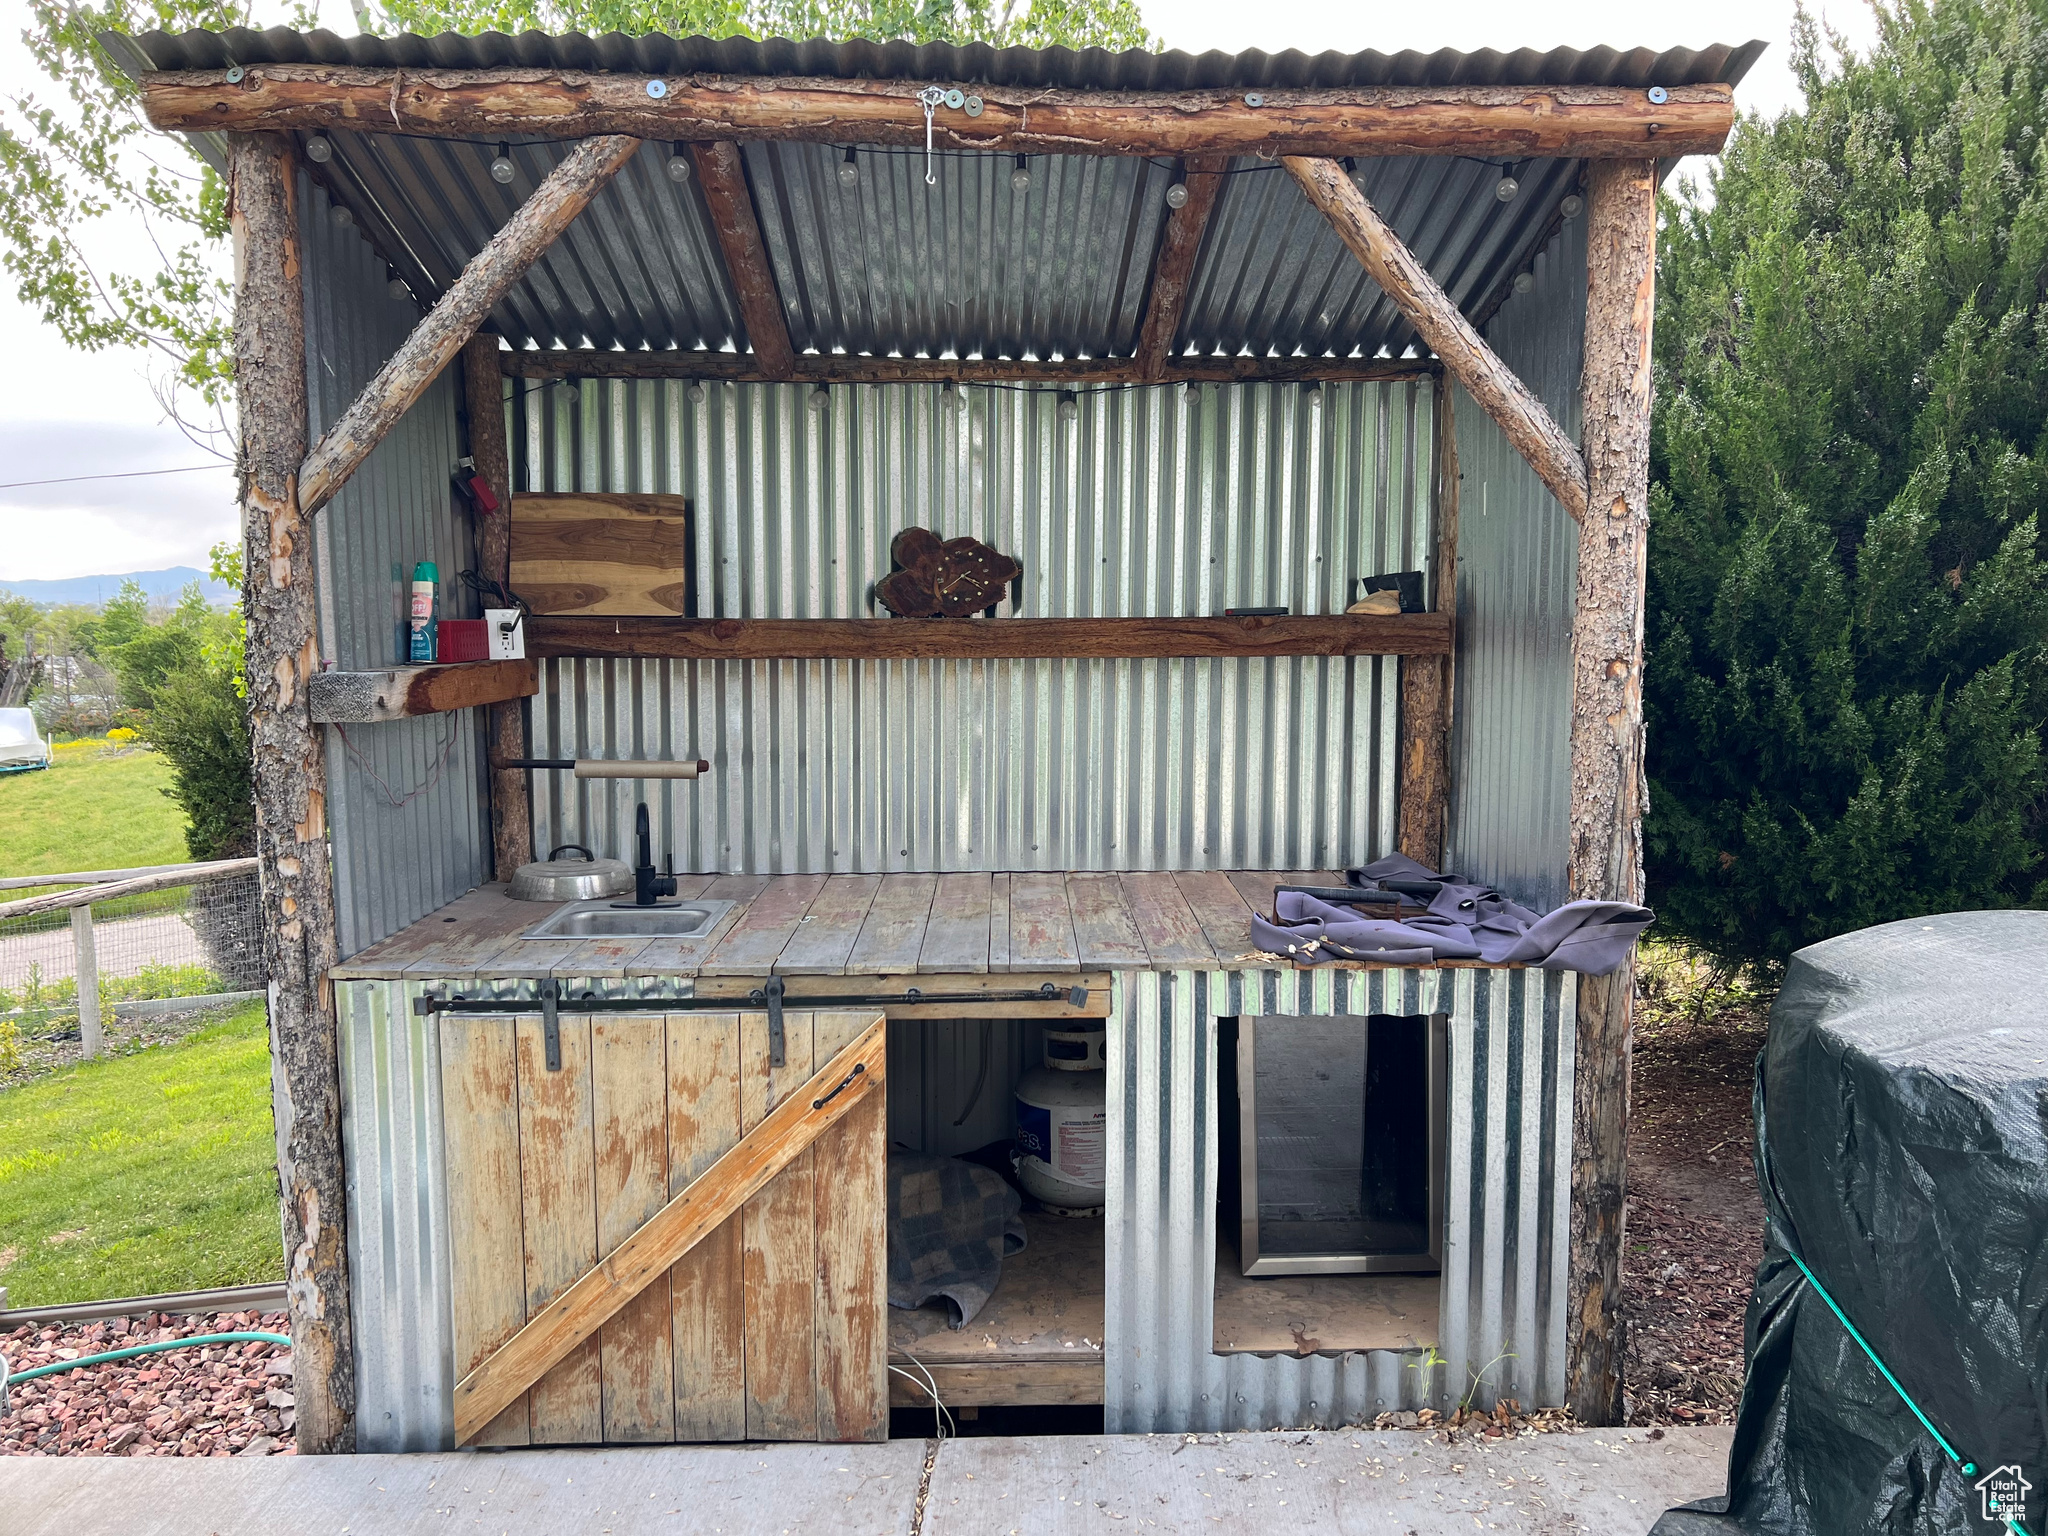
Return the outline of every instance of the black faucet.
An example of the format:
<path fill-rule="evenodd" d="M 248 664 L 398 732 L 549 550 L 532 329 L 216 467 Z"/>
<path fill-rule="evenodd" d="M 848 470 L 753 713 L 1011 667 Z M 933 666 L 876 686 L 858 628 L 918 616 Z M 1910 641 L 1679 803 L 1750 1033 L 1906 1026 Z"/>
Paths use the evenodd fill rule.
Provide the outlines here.
<path fill-rule="evenodd" d="M 636 819 L 638 858 L 635 874 L 635 907 L 651 907 L 659 904 L 659 898 L 675 896 L 678 884 L 674 875 L 658 875 L 652 863 L 649 810 L 645 802 L 638 804 Z"/>

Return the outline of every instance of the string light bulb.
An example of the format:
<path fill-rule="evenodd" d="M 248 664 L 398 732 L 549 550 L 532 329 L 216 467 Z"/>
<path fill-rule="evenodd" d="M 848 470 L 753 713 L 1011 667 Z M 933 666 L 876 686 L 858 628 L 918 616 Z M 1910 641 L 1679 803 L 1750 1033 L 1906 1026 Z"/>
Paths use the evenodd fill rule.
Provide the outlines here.
<path fill-rule="evenodd" d="M 850 188 L 856 185 L 859 177 L 859 171 L 854 148 L 850 146 L 845 150 L 843 159 L 837 169 L 837 176 L 843 186 Z"/>
<path fill-rule="evenodd" d="M 1511 201 L 1517 196 L 1520 189 L 1518 180 L 1510 175 L 1503 175 L 1497 183 L 1494 192 L 1497 199 L 1503 203 Z"/>
<path fill-rule="evenodd" d="M 961 402 L 959 393 L 954 382 L 948 379 L 942 386 L 940 397 L 941 408 L 949 415 L 957 413 Z"/>
<path fill-rule="evenodd" d="M 679 185 L 689 181 L 693 168 L 682 143 L 676 143 L 666 167 L 667 175 L 671 181 Z"/>
<path fill-rule="evenodd" d="M 1188 191 L 1184 180 L 1176 180 L 1166 189 L 1165 200 L 1169 208 L 1177 210 L 1185 206 L 1188 200 Z"/>
<path fill-rule="evenodd" d="M 308 159 L 317 164 L 326 164 L 332 159 L 333 147 L 331 141 L 323 135 L 315 135 L 308 138 L 305 144 L 305 153 Z"/>
<path fill-rule="evenodd" d="M 828 406 L 830 402 L 830 393 L 824 386 L 817 386 L 807 396 L 807 408 L 814 413 L 822 413 Z"/>
<path fill-rule="evenodd" d="M 1078 397 L 1073 391 L 1061 391 L 1058 397 L 1056 411 L 1059 421 L 1063 423 L 1074 423 L 1078 418 Z"/>
<path fill-rule="evenodd" d="M 1518 294 L 1525 294 L 1533 290 L 1534 282 L 1532 273 L 1525 270 L 1515 274 L 1512 283 L 1513 291 Z"/>
<path fill-rule="evenodd" d="M 1560 205 L 1560 211 L 1563 217 L 1568 220 L 1576 218 L 1584 209 L 1584 200 L 1580 195 L 1573 193 L 1563 198 Z"/>
<path fill-rule="evenodd" d="M 1028 191 L 1032 181 L 1032 174 L 1029 168 L 1027 156 L 1018 154 L 1010 178 L 1010 183 L 1014 192 L 1021 193 Z"/>
<path fill-rule="evenodd" d="M 500 143 L 496 156 L 491 160 L 489 168 L 492 179 L 500 185 L 509 185 L 514 179 L 516 168 L 509 155 L 509 145 Z"/>
<path fill-rule="evenodd" d="M 353 224 L 354 216 L 351 210 L 342 204 L 335 204 L 330 207 L 329 216 L 331 221 L 337 228 L 346 228 Z"/>
<path fill-rule="evenodd" d="M 413 296 L 408 286 L 396 271 L 395 266 L 387 266 L 387 291 L 394 300 L 411 301 Z"/>
<path fill-rule="evenodd" d="M 702 380 L 692 380 L 686 387 L 685 393 L 688 400 L 692 405 L 699 405 L 703 403 L 706 397 L 707 392 Z"/>

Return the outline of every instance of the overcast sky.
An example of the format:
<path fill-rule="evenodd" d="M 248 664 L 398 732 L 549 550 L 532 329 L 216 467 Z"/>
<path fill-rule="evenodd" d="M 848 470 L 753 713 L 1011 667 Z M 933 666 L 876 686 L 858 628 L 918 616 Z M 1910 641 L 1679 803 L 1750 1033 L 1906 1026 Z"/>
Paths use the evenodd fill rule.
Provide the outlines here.
<path fill-rule="evenodd" d="M 209 546 L 236 533 L 232 478 L 225 469 L 32 488 L 8 488 L 11 482 L 208 464 L 210 457 L 165 418 L 149 386 L 149 363 L 137 352 L 76 353 L 14 297 L 11 284 L 0 280 L 0 502 L 0 580 L 130 572 L 181 564 L 204 567 Z M 1441 0 L 1429 5 L 1354 5 L 1322 0 L 1141 0 L 1146 23 L 1168 46 L 1186 49 L 1421 50 L 1611 45 L 1662 48 L 1764 39 L 1772 46 L 1737 93 L 1742 108 L 1773 113 L 1798 102 L 1787 64 L 1792 0 L 1677 0 L 1649 9 L 1612 0 Z M 0 89 L 49 93 L 19 38 L 26 16 L 23 0 L 0 0 Z M 1861 46 L 1874 31 L 1861 0 L 1821 0 L 1824 18 Z M 116 225 L 95 232 L 95 248 L 122 253 L 124 267 L 135 268 L 145 247 L 138 231 Z M 322 0 L 321 21 L 335 30 L 355 30 L 346 0 Z"/>

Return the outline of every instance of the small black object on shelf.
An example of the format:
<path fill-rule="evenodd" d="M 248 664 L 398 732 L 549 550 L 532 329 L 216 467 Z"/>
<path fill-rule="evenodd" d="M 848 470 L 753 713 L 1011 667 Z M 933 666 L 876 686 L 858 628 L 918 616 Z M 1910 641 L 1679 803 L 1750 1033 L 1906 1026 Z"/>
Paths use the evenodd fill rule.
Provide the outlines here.
<path fill-rule="evenodd" d="M 1424 574 L 1418 570 L 1367 576 L 1357 578 L 1359 596 L 1363 597 L 1376 592 L 1392 590 L 1398 593 L 1401 614 L 1429 612 L 1424 593 Z"/>

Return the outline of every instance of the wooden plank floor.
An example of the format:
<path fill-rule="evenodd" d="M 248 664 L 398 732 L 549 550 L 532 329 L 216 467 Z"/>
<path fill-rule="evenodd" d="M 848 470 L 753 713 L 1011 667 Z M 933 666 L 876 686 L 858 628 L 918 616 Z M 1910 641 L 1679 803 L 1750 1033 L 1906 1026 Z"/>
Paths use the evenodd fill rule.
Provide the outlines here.
<path fill-rule="evenodd" d="M 582 977 L 708 977 L 937 975 L 990 977 L 1135 970 L 1272 968 L 1278 961 L 1257 953 L 1249 932 L 1254 905 L 1269 911 L 1275 883 L 1342 884 L 1337 872 L 1226 872 L 1034 873 L 952 875 L 683 877 L 688 892 L 738 903 L 710 936 L 697 940 L 523 940 L 516 935 L 549 913 L 548 904 L 511 901 L 499 884 L 482 887 L 334 968 L 333 980 Z"/>

